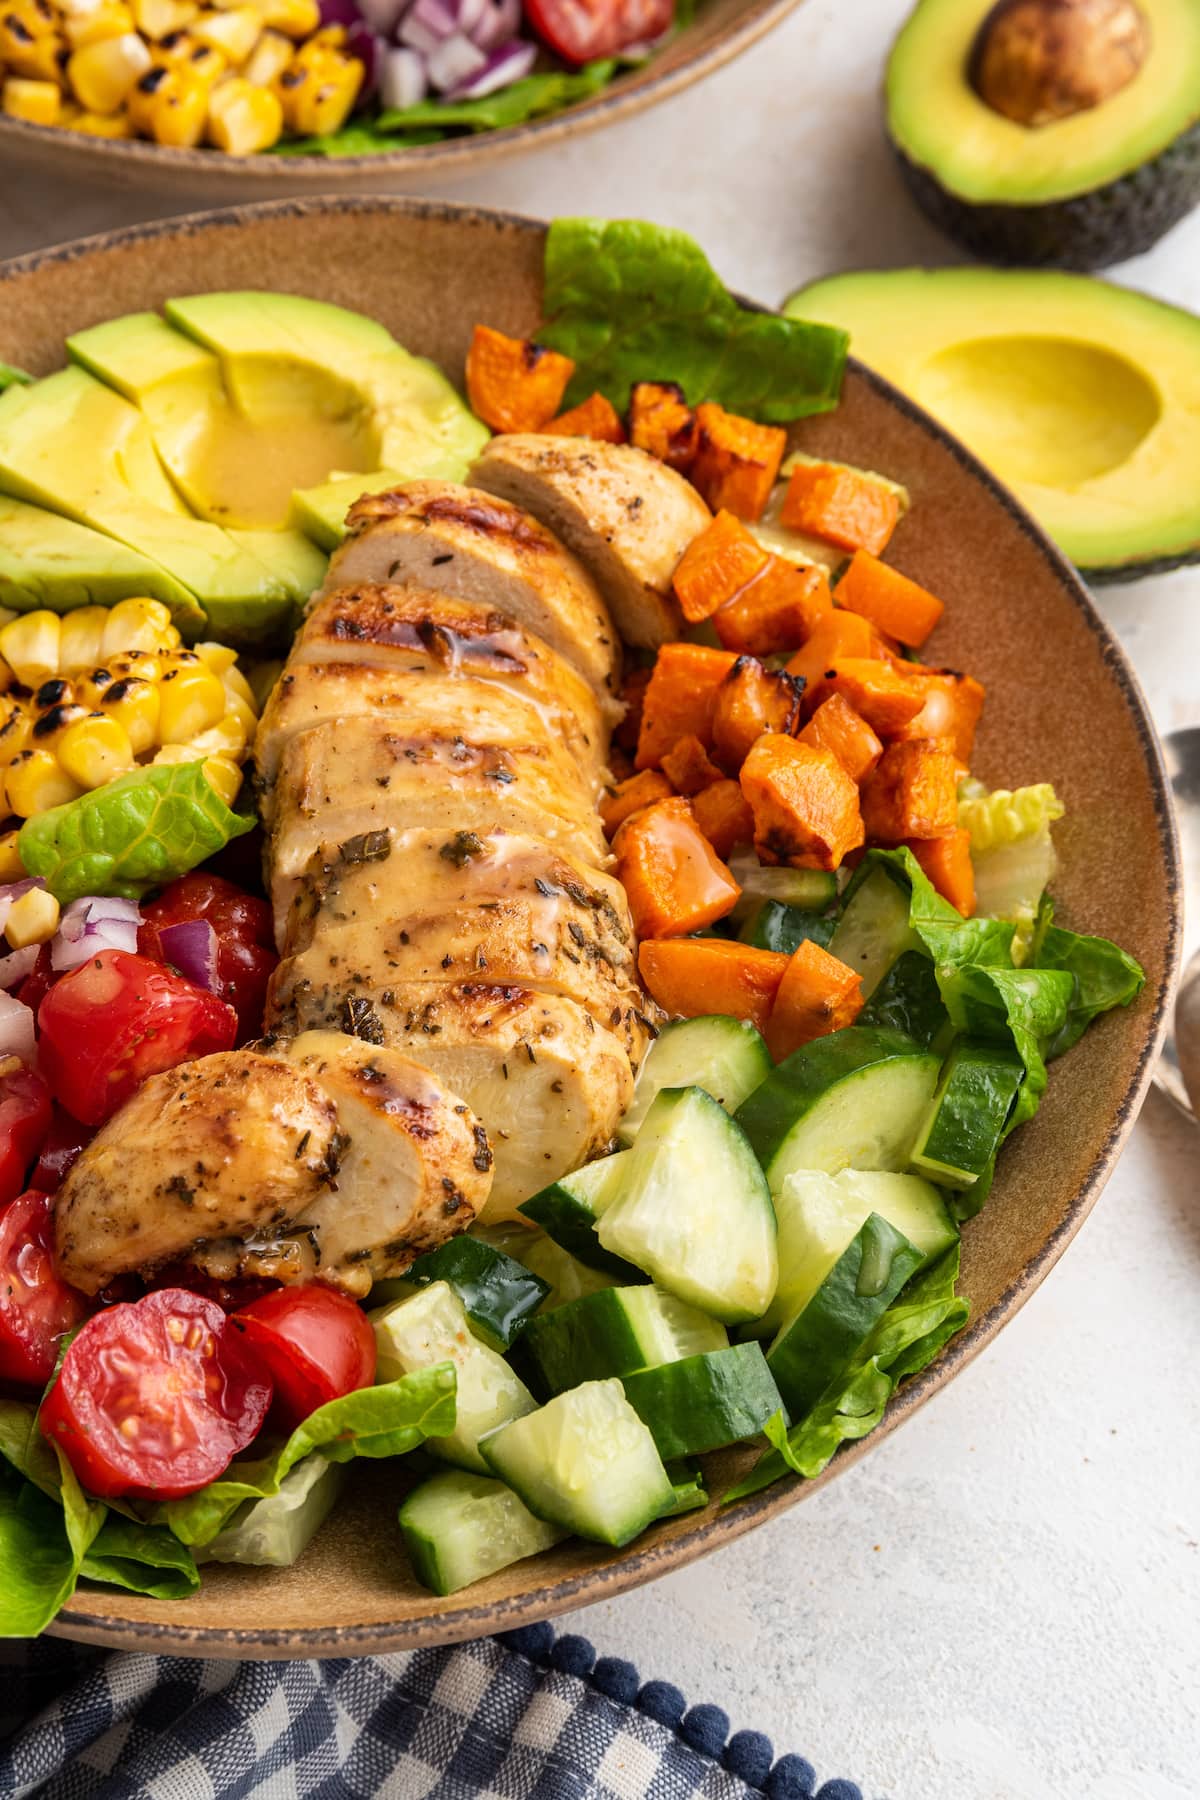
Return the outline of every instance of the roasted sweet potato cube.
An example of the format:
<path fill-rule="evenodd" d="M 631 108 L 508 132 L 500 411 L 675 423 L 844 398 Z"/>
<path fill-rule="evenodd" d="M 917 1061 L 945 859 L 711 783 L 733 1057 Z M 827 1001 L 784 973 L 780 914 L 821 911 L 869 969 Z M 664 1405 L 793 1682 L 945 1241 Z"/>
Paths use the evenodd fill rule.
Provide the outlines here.
<path fill-rule="evenodd" d="M 496 432 L 539 432 L 557 415 L 575 366 L 572 359 L 529 340 L 515 339 L 486 326 L 475 325 L 466 363 L 466 382 L 469 401 L 475 413 Z"/>
<path fill-rule="evenodd" d="M 692 804 L 697 824 L 719 857 L 726 861 L 737 845 L 750 845 L 754 834 L 754 817 L 737 780 L 724 779 L 702 790 L 693 797 Z"/>
<path fill-rule="evenodd" d="M 767 671 L 757 658 L 744 656 L 739 657 L 717 691 L 712 720 L 712 741 L 715 758 L 731 775 L 737 772 L 752 745 L 763 732 L 791 733 L 799 729 L 803 685 L 782 671 Z"/>
<path fill-rule="evenodd" d="M 790 957 L 776 993 L 764 1035 L 773 1059 L 778 1062 L 808 1042 L 851 1025 L 864 1005 L 861 976 L 811 939 L 804 940 Z"/>
<path fill-rule="evenodd" d="M 839 605 L 866 618 L 882 632 L 911 648 L 919 648 L 934 628 L 944 612 L 944 604 L 918 584 L 864 550 L 858 550 L 837 583 L 835 594 Z"/>
<path fill-rule="evenodd" d="M 898 731 L 920 711 L 926 700 L 922 688 L 907 675 L 904 666 L 869 658 L 839 658 L 813 680 L 806 690 L 806 706 L 814 711 L 833 693 L 840 693 L 881 738 L 886 739 Z"/>
<path fill-rule="evenodd" d="M 947 738 L 951 740 L 960 764 L 969 767 L 978 723 L 985 699 L 984 687 L 971 676 L 956 671 L 928 669 L 921 665 L 906 665 L 906 672 L 925 697 L 925 703 L 917 714 L 892 735 L 897 738 Z"/>
<path fill-rule="evenodd" d="M 548 434 L 590 438 L 594 440 L 617 444 L 626 443 L 626 435 L 623 423 L 614 406 L 603 394 L 597 392 L 577 406 L 553 418 L 542 428 Z"/>
<path fill-rule="evenodd" d="M 786 431 L 779 427 L 768 426 L 728 412 L 714 402 L 704 402 L 695 409 L 700 432 L 691 474 L 692 481 L 714 512 L 725 509 L 744 519 L 756 520 L 762 515 L 773 488 L 786 447 Z"/>
<path fill-rule="evenodd" d="M 634 384 L 631 393 L 629 411 L 630 442 L 636 447 L 644 450 L 683 474 L 689 474 L 696 451 L 699 427 L 694 410 L 688 404 L 682 390 L 677 384 L 643 382 Z"/>
<path fill-rule="evenodd" d="M 807 641 L 818 622 L 831 611 L 832 602 L 825 573 L 814 565 L 797 565 L 782 557 L 771 555 L 763 569 L 713 616 L 713 626 L 724 647 L 742 654 L 762 656 L 795 649 Z"/>
<path fill-rule="evenodd" d="M 660 766 L 662 758 L 682 736 L 695 735 L 707 749 L 712 744 L 712 716 L 717 690 L 737 660 L 731 653 L 689 643 L 671 642 L 661 647 L 643 698 L 642 713 L 635 763 L 639 769 Z"/>
<path fill-rule="evenodd" d="M 843 465 L 805 459 L 792 470 L 780 514 L 782 525 L 851 551 L 865 549 L 876 555 L 884 549 L 901 515 L 900 495 L 895 486 L 875 474 Z"/>
<path fill-rule="evenodd" d="M 741 768 L 741 786 L 754 817 L 756 849 L 764 862 L 836 870 L 846 855 L 865 841 L 857 786 L 831 753 L 774 732 L 759 737 Z"/>
<path fill-rule="evenodd" d="M 631 669 L 626 672 L 622 684 L 620 698 L 625 708 L 624 714 L 613 734 L 613 743 L 631 755 L 636 753 L 641 726 L 644 697 L 650 681 L 652 670 L 648 667 Z"/>
<path fill-rule="evenodd" d="M 741 889 L 699 829 L 687 799 L 671 797 L 634 813 L 620 828 L 613 843 L 617 876 L 625 888 L 638 937 L 666 937 L 684 935 L 716 921 L 730 911 Z"/>
<path fill-rule="evenodd" d="M 731 512 L 722 509 L 686 549 L 675 571 L 673 584 L 684 618 L 696 624 L 714 614 L 766 568 L 771 556 Z"/>
<path fill-rule="evenodd" d="M 921 740 L 912 739 L 890 744 L 862 791 L 862 815 L 869 840 L 894 845 L 909 839 L 945 838 L 957 830 L 957 791 L 959 767 L 952 744 L 946 739 Z"/>
<path fill-rule="evenodd" d="M 821 703 L 798 735 L 801 742 L 830 751 L 855 782 L 861 784 L 876 766 L 883 752 L 883 745 L 870 726 L 839 693 L 835 692 Z"/>
<path fill-rule="evenodd" d="M 675 1016 L 694 1017 L 715 1013 L 747 1020 L 763 1031 L 769 1018 L 774 998 L 790 959 L 784 954 L 717 938 L 676 938 L 642 942 L 639 952 L 639 972 L 648 991 L 665 1011 Z"/>
<path fill-rule="evenodd" d="M 816 620 L 810 635 L 801 648 L 786 664 L 787 673 L 803 678 L 810 688 L 824 671 L 844 658 L 887 660 L 886 648 L 869 622 L 857 615 L 833 607 Z"/>
<path fill-rule="evenodd" d="M 938 892 L 967 918 L 975 912 L 976 897 L 969 831 L 960 828 L 945 837 L 926 839 L 913 838 L 906 841 L 921 868 Z"/>
<path fill-rule="evenodd" d="M 655 770 L 645 770 L 620 782 L 613 791 L 600 802 L 599 811 L 606 834 L 611 839 L 626 820 L 645 807 L 663 799 L 669 799 L 674 791 L 671 781 Z"/>
<path fill-rule="evenodd" d="M 698 737 L 690 735 L 680 739 L 662 759 L 662 772 L 677 793 L 689 798 L 724 778 L 722 770 L 714 764 Z"/>

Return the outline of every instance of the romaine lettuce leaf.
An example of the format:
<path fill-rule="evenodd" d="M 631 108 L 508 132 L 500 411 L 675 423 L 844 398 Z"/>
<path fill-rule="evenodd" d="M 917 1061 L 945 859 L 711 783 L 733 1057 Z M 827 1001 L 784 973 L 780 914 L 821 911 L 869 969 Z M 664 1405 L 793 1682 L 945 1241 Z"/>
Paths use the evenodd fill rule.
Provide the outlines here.
<path fill-rule="evenodd" d="M 72 1594 L 84 1560 L 105 1519 L 107 1507 L 85 1495 L 65 1458 L 48 1444 L 37 1428 L 37 1407 L 32 1403 L 6 1398 L 0 1401 L 0 1574 L 0 1637 L 34 1636 L 50 1622 Z"/>
<path fill-rule="evenodd" d="M 1054 969 L 1066 972 L 1073 978 L 1073 991 L 1064 1022 L 1044 1048 L 1047 1062 L 1067 1051 L 1080 1038 L 1094 1018 L 1106 1010 L 1132 1003 L 1145 983 L 1145 974 L 1137 961 L 1106 938 L 1075 933 L 1053 925 L 1053 904 L 1046 898 L 1040 911 L 1031 954 L 1038 969 Z"/>
<path fill-rule="evenodd" d="M 482 131 L 508 127 L 557 111 L 588 98 L 605 88 L 623 66 L 628 66 L 628 59 L 609 58 L 592 61 L 574 72 L 561 69 L 536 72 L 479 99 L 452 102 L 439 98 L 426 99 L 407 108 L 384 110 L 376 122 L 376 129 L 385 142 L 375 148 L 395 147 L 391 133 L 428 129 L 443 137 L 455 129 Z"/>
<path fill-rule="evenodd" d="M 199 1588 L 200 1578 L 192 1553 L 168 1529 L 110 1513 L 83 1558 L 80 1573 L 85 1578 L 159 1599 L 182 1599 Z"/>

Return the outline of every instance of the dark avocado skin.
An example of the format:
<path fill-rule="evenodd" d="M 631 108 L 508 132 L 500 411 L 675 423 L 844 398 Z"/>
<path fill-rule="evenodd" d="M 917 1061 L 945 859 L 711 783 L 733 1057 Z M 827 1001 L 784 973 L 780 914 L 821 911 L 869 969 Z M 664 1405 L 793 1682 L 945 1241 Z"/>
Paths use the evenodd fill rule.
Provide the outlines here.
<path fill-rule="evenodd" d="M 921 210 L 946 235 L 978 258 L 1001 264 L 1083 271 L 1105 267 L 1148 250 L 1200 202 L 1200 120 L 1179 136 L 1157 157 L 1111 183 L 1066 200 L 1030 206 L 967 202 L 944 189 L 932 171 L 911 161 L 896 145 L 892 145 L 903 177 Z M 1198 552 L 1155 567 L 1172 567 L 1200 556 Z"/>
<path fill-rule="evenodd" d="M 1078 566 L 1078 573 L 1089 586 L 1108 586 L 1164 574 L 1189 565 L 1200 563 L 1200 544 L 1168 556 L 1125 563 L 1092 567 Z"/>

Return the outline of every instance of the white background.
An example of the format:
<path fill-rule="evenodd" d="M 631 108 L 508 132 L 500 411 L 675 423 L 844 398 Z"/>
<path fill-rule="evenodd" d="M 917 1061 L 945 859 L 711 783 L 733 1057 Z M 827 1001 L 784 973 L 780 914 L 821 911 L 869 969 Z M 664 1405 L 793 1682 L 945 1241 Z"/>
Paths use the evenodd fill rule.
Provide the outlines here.
<path fill-rule="evenodd" d="M 678 1576 L 566 1620 L 600 1647 L 729 1710 L 734 1727 L 756 1726 L 813 1761 L 821 1778 L 852 1776 L 872 1800 L 1180 1800 L 1200 1794 L 1200 1215 L 1196 1136 L 1155 1093 L 1098 1209 L 1058 1269 L 992 1349 L 899 1435 L 799 1511 Z M 426 190 L 532 212 L 647 216 L 694 232 L 729 283 L 767 302 L 833 269 L 954 261 L 954 253 L 915 212 L 888 163 L 877 97 L 886 48 L 906 8 L 894 0 L 811 0 L 778 32 L 711 82 L 619 128 Z M 1161 727 L 1200 720 L 1200 569 L 1103 593 L 1099 602 L 1131 652 Z M 33 190 L 0 169 L 0 255 L 167 210 L 128 193 Z M 1200 212 L 1118 278 L 1200 309 Z"/>

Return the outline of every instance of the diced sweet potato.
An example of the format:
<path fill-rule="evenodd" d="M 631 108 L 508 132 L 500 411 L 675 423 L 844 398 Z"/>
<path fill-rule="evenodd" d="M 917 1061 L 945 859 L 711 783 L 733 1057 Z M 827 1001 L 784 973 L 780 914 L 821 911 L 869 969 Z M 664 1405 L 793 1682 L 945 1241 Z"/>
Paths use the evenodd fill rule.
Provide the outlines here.
<path fill-rule="evenodd" d="M 945 739 L 907 740 L 889 745 L 875 771 L 864 786 L 862 798 L 863 820 L 869 840 L 885 844 L 898 844 L 910 839 L 943 838 L 957 831 L 957 800 L 958 764 L 952 745 Z"/>
<path fill-rule="evenodd" d="M 918 584 L 864 550 L 858 550 L 838 582 L 835 591 L 837 601 L 842 607 L 862 615 L 891 637 L 911 648 L 919 648 L 940 620 L 944 609 L 943 603 Z"/>
<path fill-rule="evenodd" d="M 782 671 L 769 672 L 755 657 L 740 656 L 717 690 L 712 719 L 712 741 L 715 758 L 729 774 L 736 774 L 752 745 L 764 731 L 790 733 L 799 729 L 803 686 Z"/>
<path fill-rule="evenodd" d="M 818 622 L 831 611 L 832 603 L 825 572 L 813 565 L 800 566 L 772 554 L 763 569 L 713 616 L 713 625 L 725 649 L 760 656 L 796 649 L 807 641 Z"/>
<path fill-rule="evenodd" d="M 788 964 L 775 995 L 765 1034 L 772 1057 L 778 1062 L 808 1042 L 851 1025 L 864 1005 L 860 975 L 813 941 L 806 938 L 788 959 Z"/>
<path fill-rule="evenodd" d="M 763 1031 L 769 1018 L 773 1001 L 789 960 L 784 954 L 717 938 L 677 938 L 642 942 L 639 952 L 639 972 L 649 993 L 668 1014 L 690 1018 L 715 1013 L 748 1020 Z"/>
<path fill-rule="evenodd" d="M 737 660 L 731 653 L 689 643 L 671 642 L 661 647 L 643 699 L 641 720 L 635 761 L 638 769 L 659 766 L 664 756 L 682 736 L 695 735 L 707 749 L 712 743 L 712 716 L 717 690 Z"/>
<path fill-rule="evenodd" d="M 842 694 L 835 692 L 821 703 L 798 735 L 800 742 L 830 751 L 855 782 L 861 784 L 876 766 L 883 752 L 883 745 L 868 723 L 851 707 Z"/>
<path fill-rule="evenodd" d="M 831 753 L 780 734 L 768 733 L 759 738 L 744 761 L 739 780 L 754 817 L 756 849 L 764 862 L 836 870 L 847 853 L 865 841 L 857 786 Z"/>
<path fill-rule="evenodd" d="M 575 366 L 570 358 L 531 341 L 511 338 L 486 326 L 475 325 L 466 363 L 466 382 L 469 401 L 474 412 L 496 432 L 538 432 L 556 416 Z"/>
<path fill-rule="evenodd" d="M 626 820 L 645 807 L 672 796 L 673 788 L 671 781 L 664 775 L 655 770 L 644 770 L 619 783 L 615 790 L 600 802 L 599 811 L 606 834 L 611 839 Z"/>
<path fill-rule="evenodd" d="M 625 887 L 638 937 L 670 937 L 696 931 L 728 913 L 740 894 L 739 886 L 699 829 L 687 799 L 673 798 L 659 801 L 628 818 L 614 839 L 617 877 Z"/>
<path fill-rule="evenodd" d="M 900 499 L 893 487 L 869 472 L 825 462 L 802 462 L 792 471 L 780 514 L 782 525 L 851 551 L 865 549 L 876 555 L 887 545 L 900 515 Z"/>
<path fill-rule="evenodd" d="M 761 517 L 772 491 L 786 447 L 786 431 L 779 427 L 768 426 L 728 412 L 714 402 L 704 402 L 696 409 L 699 437 L 690 478 L 714 512 L 724 508 L 744 519 L 755 520 Z"/>
<path fill-rule="evenodd" d="M 924 872 L 937 891 L 967 918 L 974 913 L 976 901 L 969 831 L 960 828 L 945 837 L 907 840 L 907 844 Z"/>
<path fill-rule="evenodd" d="M 636 753 L 641 726 L 644 698 L 653 671 L 648 667 L 628 670 L 623 679 L 620 697 L 625 707 L 625 714 L 613 734 L 613 743 L 631 755 Z"/>
<path fill-rule="evenodd" d="M 662 759 L 662 772 L 677 793 L 689 798 L 724 778 L 722 770 L 714 764 L 698 737 L 690 735 L 680 739 Z"/>
<path fill-rule="evenodd" d="M 751 844 L 754 832 L 753 814 L 737 780 L 724 779 L 695 794 L 692 803 L 697 824 L 719 857 L 726 861 L 737 846 Z"/>
<path fill-rule="evenodd" d="M 630 441 L 635 447 L 645 450 L 681 473 L 688 474 L 695 456 L 699 429 L 695 413 L 677 384 L 641 382 L 634 385 L 631 392 L 629 411 Z"/>
<path fill-rule="evenodd" d="M 904 665 L 866 658 L 838 658 L 817 676 L 806 689 L 806 706 L 814 710 L 833 693 L 840 693 L 881 738 L 885 739 L 897 732 L 920 711 L 926 700 L 921 687 L 906 674 Z"/>
<path fill-rule="evenodd" d="M 722 509 L 685 550 L 674 574 L 673 585 L 684 616 L 690 623 L 697 623 L 710 616 L 729 601 L 768 565 L 770 555 L 731 512 Z"/>
<path fill-rule="evenodd" d="M 956 755 L 962 767 L 969 767 L 976 730 L 985 699 L 984 687 L 971 676 L 951 670 L 928 669 L 921 665 L 908 665 L 905 672 L 925 696 L 925 704 L 912 719 L 892 735 L 898 738 L 949 738 L 953 743 Z"/>
<path fill-rule="evenodd" d="M 606 396 L 597 392 L 577 406 L 551 419 L 542 429 L 549 434 L 590 438 L 594 440 L 617 444 L 626 443 L 626 433 L 619 414 Z"/>
<path fill-rule="evenodd" d="M 819 618 L 802 648 L 786 664 L 788 674 L 802 678 L 811 686 L 825 670 L 845 658 L 886 660 L 887 653 L 884 645 L 869 623 L 858 615 L 834 607 Z"/>

